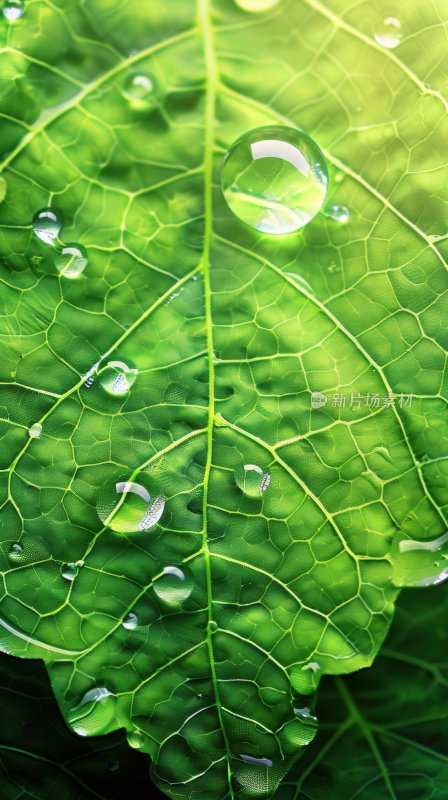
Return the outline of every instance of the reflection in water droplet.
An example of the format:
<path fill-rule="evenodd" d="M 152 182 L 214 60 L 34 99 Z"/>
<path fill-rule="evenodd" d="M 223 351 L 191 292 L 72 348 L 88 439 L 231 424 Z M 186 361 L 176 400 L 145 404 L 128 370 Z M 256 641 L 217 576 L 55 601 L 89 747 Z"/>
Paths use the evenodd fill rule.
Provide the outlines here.
<path fill-rule="evenodd" d="M 69 713 L 68 720 L 71 727 L 79 736 L 92 736 L 107 733 L 111 728 L 111 724 L 115 717 L 117 699 L 115 695 L 105 688 L 95 688 L 85 694 L 80 703 Z"/>
<path fill-rule="evenodd" d="M 144 110 L 152 107 L 155 103 L 155 87 L 153 79 L 149 75 L 139 74 L 128 77 L 123 86 L 123 92 L 130 105 L 136 110 Z"/>
<path fill-rule="evenodd" d="M 273 763 L 272 760 L 265 758 L 257 758 L 244 754 L 240 754 L 240 757 L 245 763 L 250 764 L 263 766 L 268 767 L 272 767 Z"/>
<path fill-rule="evenodd" d="M 239 219 L 259 231 L 270 234 L 286 234 L 295 232 L 307 224 L 321 209 L 327 192 L 328 180 L 326 161 L 319 147 L 309 136 L 297 129 L 280 126 L 267 126 L 249 132 L 237 140 L 226 155 L 222 172 L 222 187 L 225 198 L 230 208 Z"/>
<path fill-rule="evenodd" d="M 182 569 L 172 566 L 164 567 L 163 575 L 155 580 L 153 586 L 154 591 L 161 600 L 171 605 L 180 605 L 190 596 L 193 590 L 194 584 L 193 578 L 189 570 L 185 567 Z"/>
<path fill-rule="evenodd" d="M 9 21 L 13 21 L 19 18 L 24 15 L 25 9 L 25 5 L 24 0 L 6 0 L 3 4 L 2 13 Z"/>
<path fill-rule="evenodd" d="M 57 255 L 55 260 L 56 266 L 61 275 L 67 278 L 74 279 L 79 277 L 84 271 L 87 266 L 88 262 L 87 254 L 84 248 L 78 245 L 67 245 L 60 250 Z"/>
<path fill-rule="evenodd" d="M 0 178 L 0 204 L 5 199 L 7 192 L 7 184 L 5 180 L 1 175 Z"/>
<path fill-rule="evenodd" d="M 279 4 L 280 0 L 235 0 L 237 6 L 239 6 L 242 10 L 255 13 L 269 10 L 273 8 Z"/>
<path fill-rule="evenodd" d="M 79 572 L 79 568 L 77 564 L 70 563 L 64 564 L 61 568 L 61 574 L 63 578 L 69 581 L 74 581 L 77 576 Z"/>
<path fill-rule="evenodd" d="M 343 205 L 336 204 L 331 207 L 330 212 L 331 217 L 336 221 L 341 223 L 345 223 L 349 221 L 350 217 L 350 213 L 347 207 Z"/>
<path fill-rule="evenodd" d="M 269 472 L 264 472 L 258 465 L 249 464 L 238 468 L 235 472 L 235 480 L 239 488 L 247 495 L 251 497 L 258 497 L 265 492 L 269 485 L 271 480 Z"/>
<path fill-rule="evenodd" d="M 127 739 L 129 745 L 134 749 L 141 749 L 145 742 L 145 738 L 141 733 L 137 731 L 132 731 L 134 732 L 129 733 Z"/>
<path fill-rule="evenodd" d="M 110 395 L 121 396 L 126 394 L 135 382 L 138 374 L 138 370 L 123 362 L 118 360 L 114 360 L 109 362 L 102 368 L 98 372 L 99 382 L 103 389 Z"/>
<path fill-rule="evenodd" d="M 100 494 L 97 505 L 97 513 L 105 526 L 116 532 L 123 533 L 143 532 L 149 530 L 161 519 L 165 506 L 165 499 L 161 496 L 157 496 L 151 503 L 151 497 L 145 487 L 132 481 L 125 481 L 108 485 Z"/>
<path fill-rule="evenodd" d="M 386 48 L 392 49 L 398 46 L 402 40 L 401 25 L 400 21 L 396 18 L 391 16 L 384 19 L 382 23 L 374 34 L 374 38 L 377 43 Z"/>
<path fill-rule="evenodd" d="M 42 432 L 42 425 L 39 423 L 35 423 L 29 428 L 28 433 L 31 438 L 38 438 L 41 436 Z"/>
<path fill-rule="evenodd" d="M 314 693 L 318 687 L 322 674 L 322 668 L 318 662 L 313 661 L 304 665 L 292 667 L 290 674 L 291 683 L 295 691 L 306 696 Z"/>
<path fill-rule="evenodd" d="M 52 244 L 58 237 L 62 229 L 62 220 L 55 211 L 48 208 L 40 211 L 34 217 L 32 225 L 34 234 L 42 241 L 48 244 Z"/>
<path fill-rule="evenodd" d="M 23 546 L 19 543 L 13 543 L 10 548 L 8 554 L 10 560 L 14 562 L 19 562 L 23 560 L 24 556 L 24 550 Z"/>
<path fill-rule="evenodd" d="M 124 619 L 122 624 L 125 629 L 130 630 L 135 630 L 138 625 L 138 619 L 137 615 L 133 612 L 129 612 L 125 618 Z"/>
<path fill-rule="evenodd" d="M 396 586 L 424 587 L 437 585 L 448 580 L 448 567 L 440 570 L 440 566 L 448 555 L 448 531 L 438 538 L 430 541 L 406 539 L 402 538 L 394 541 L 392 551 L 394 574 L 394 582 Z"/>

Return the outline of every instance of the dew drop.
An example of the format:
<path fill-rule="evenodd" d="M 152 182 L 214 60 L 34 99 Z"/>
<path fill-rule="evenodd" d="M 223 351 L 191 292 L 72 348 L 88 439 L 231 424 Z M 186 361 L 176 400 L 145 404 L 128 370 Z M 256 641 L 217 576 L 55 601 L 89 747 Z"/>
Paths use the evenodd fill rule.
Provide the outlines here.
<path fill-rule="evenodd" d="M 304 707 L 302 708 L 295 708 L 294 711 L 295 716 L 303 720 L 310 720 L 317 723 L 317 717 L 313 715 L 311 709 L 308 707 Z"/>
<path fill-rule="evenodd" d="M 222 173 L 222 189 L 226 200 L 233 213 L 242 221 L 261 232 L 271 234 L 287 234 L 295 232 L 306 225 L 321 210 L 327 192 L 328 174 L 324 155 L 314 140 L 300 130 L 281 126 L 266 126 L 246 133 L 233 144 L 225 158 Z"/>
<path fill-rule="evenodd" d="M 102 368 L 98 372 L 98 376 L 100 384 L 105 391 L 110 395 L 115 396 L 122 396 L 128 393 L 133 384 L 134 384 L 138 374 L 138 370 L 134 367 L 119 360 L 114 360 L 109 362 Z"/>
<path fill-rule="evenodd" d="M 24 0 L 6 0 L 3 4 L 2 12 L 4 16 L 10 21 L 16 20 L 22 16 L 25 12 L 25 5 Z"/>
<path fill-rule="evenodd" d="M 350 213 L 348 208 L 344 205 L 334 204 L 330 209 L 330 215 L 332 219 L 340 223 L 345 223 L 349 221 L 350 217 Z"/>
<path fill-rule="evenodd" d="M 164 568 L 162 575 L 154 581 L 153 588 L 157 596 L 165 603 L 176 606 L 181 605 L 191 594 L 193 590 L 194 584 L 193 578 L 189 570 L 185 567 L 181 569 L 173 566 L 169 566 Z"/>
<path fill-rule="evenodd" d="M 282 732 L 285 739 L 294 749 L 305 746 L 311 743 L 317 734 L 317 719 L 310 715 L 311 716 L 293 719 L 286 724 L 283 729 Z"/>
<path fill-rule="evenodd" d="M 247 764 L 251 764 L 256 765 L 267 767 L 272 767 L 273 765 L 272 760 L 265 758 L 258 758 L 254 757 L 244 754 L 240 754 L 240 758 Z"/>
<path fill-rule="evenodd" d="M 64 564 L 61 568 L 61 574 L 63 578 L 70 582 L 74 581 L 79 573 L 79 568 L 77 564 L 71 563 L 67 563 L 69 564 Z"/>
<path fill-rule="evenodd" d="M 42 425 L 39 423 L 35 423 L 29 428 L 28 433 L 31 438 L 38 438 L 41 436 L 42 432 Z"/>
<path fill-rule="evenodd" d="M 56 266 L 61 275 L 67 278 L 74 279 L 79 277 L 84 271 L 88 263 L 87 253 L 83 247 L 78 245 L 66 245 L 58 253 L 55 260 Z"/>
<path fill-rule="evenodd" d="M 345 174 L 341 171 L 339 172 L 337 172 L 334 177 L 335 182 L 339 184 L 344 180 Z"/>
<path fill-rule="evenodd" d="M 141 733 L 137 731 L 132 731 L 134 732 L 129 733 L 127 739 L 129 745 L 134 749 L 141 749 L 144 745 L 145 741 L 145 737 Z"/>
<path fill-rule="evenodd" d="M 95 688 L 85 694 L 80 703 L 73 709 L 69 713 L 68 720 L 71 727 L 77 734 L 84 737 L 97 735 L 107 733 L 111 728 L 111 724 L 114 720 L 116 711 L 117 697 L 106 688 Z"/>
<path fill-rule="evenodd" d="M 396 17 L 389 16 L 384 19 L 382 24 L 374 34 L 374 38 L 377 43 L 382 46 L 389 49 L 393 49 L 399 45 L 402 40 L 401 25 L 400 21 Z"/>
<path fill-rule="evenodd" d="M 155 85 L 153 80 L 149 75 L 139 74 L 130 76 L 125 82 L 123 86 L 123 93 L 134 110 L 146 110 L 155 105 Z"/>
<path fill-rule="evenodd" d="M 8 556 L 11 561 L 16 562 L 21 562 L 24 558 L 24 550 L 23 546 L 19 543 L 13 543 L 9 549 Z"/>
<path fill-rule="evenodd" d="M 131 481 L 124 481 L 107 485 L 100 494 L 97 504 L 97 513 L 102 523 L 111 530 L 120 533 L 144 532 L 150 529 L 161 519 L 165 506 L 165 499 L 159 495 L 152 502 L 150 495 L 145 487 L 138 483 Z"/>
<path fill-rule="evenodd" d="M 32 225 L 34 234 L 42 241 L 48 244 L 52 244 L 58 237 L 62 229 L 62 220 L 58 214 L 51 209 L 47 208 L 38 212 L 34 217 Z"/>
<path fill-rule="evenodd" d="M 237 6 L 243 10 L 249 12 L 256 13 L 265 11 L 269 10 L 273 8 L 279 4 L 280 0 L 235 0 Z"/>
<path fill-rule="evenodd" d="M 215 633 L 218 629 L 218 624 L 216 621 L 212 620 L 211 619 L 208 623 L 208 630 L 211 634 Z"/>
<path fill-rule="evenodd" d="M 424 587 L 437 585 L 448 580 L 448 568 L 440 569 L 440 564 L 448 557 L 448 531 L 435 540 L 428 541 L 399 538 L 394 541 L 392 551 L 394 574 L 393 580 L 395 585 L 401 587 Z"/>
<path fill-rule="evenodd" d="M 133 612 L 129 612 L 123 621 L 122 626 L 127 630 L 135 630 L 138 625 L 138 619 L 137 615 Z"/>
<path fill-rule="evenodd" d="M 0 177 L 0 203 L 3 202 L 6 196 L 7 192 L 7 184 L 5 180 L 1 175 Z"/>
<path fill-rule="evenodd" d="M 314 693 L 318 687 L 322 674 L 322 668 L 318 662 L 313 661 L 304 665 L 292 667 L 290 674 L 291 683 L 295 691 L 303 695 L 310 695 Z"/>
<path fill-rule="evenodd" d="M 271 480 L 269 472 L 264 472 L 258 465 L 248 464 L 238 468 L 235 472 L 235 480 L 239 488 L 247 495 L 251 497 L 259 497 L 265 492 L 269 485 Z"/>

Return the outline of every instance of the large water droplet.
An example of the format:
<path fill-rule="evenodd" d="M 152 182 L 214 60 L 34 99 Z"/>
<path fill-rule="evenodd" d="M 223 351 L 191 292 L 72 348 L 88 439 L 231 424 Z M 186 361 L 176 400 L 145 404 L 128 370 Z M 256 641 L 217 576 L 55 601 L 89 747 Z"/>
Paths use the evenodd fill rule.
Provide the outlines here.
<path fill-rule="evenodd" d="M 5 199 L 7 192 L 7 184 L 5 180 L 1 175 L 0 178 L 0 204 Z"/>
<path fill-rule="evenodd" d="M 25 9 L 25 5 L 24 0 L 6 0 L 3 4 L 2 11 L 3 15 L 10 21 L 14 21 L 24 15 Z"/>
<path fill-rule="evenodd" d="M 117 701 L 117 697 L 106 688 L 95 688 L 85 694 L 81 701 L 69 714 L 68 721 L 73 730 L 80 736 L 92 736 L 107 733 L 110 728 L 115 716 Z"/>
<path fill-rule="evenodd" d="M 182 604 L 191 594 L 193 590 L 194 584 L 193 578 L 190 572 L 186 567 L 180 568 L 172 566 L 164 567 L 162 575 L 154 581 L 153 588 L 159 599 L 168 604 L 177 606 Z"/>
<path fill-rule="evenodd" d="M 374 38 L 377 43 L 386 48 L 392 49 L 398 46 L 402 40 L 401 25 L 400 21 L 396 17 L 389 16 L 384 19 L 382 23 L 374 34 Z"/>
<path fill-rule="evenodd" d="M 72 563 L 68 563 L 61 566 L 61 574 L 63 578 L 70 582 L 74 581 L 77 576 L 79 572 L 79 565 Z"/>
<path fill-rule="evenodd" d="M 28 433 L 31 438 L 38 438 L 41 436 L 42 432 L 42 425 L 39 423 L 35 423 L 29 428 Z"/>
<path fill-rule="evenodd" d="M 293 666 L 290 672 L 291 683 L 295 691 L 305 696 L 312 694 L 317 690 L 322 674 L 322 669 L 319 663 L 314 661 L 313 661 L 301 666 Z"/>
<path fill-rule="evenodd" d="M 78 245 L 68 245 L 63 247 L 57 255 L 55 260 L 56 266 L 61 275 L 67 278 L 74 279 L 79 277 L 84 271 L 88 263 L 87 253 L 83 247 Z"/>
<path fill-rule="evenodd" d="M 123 533 L 143 532 L 149 530 L 161 519 L 165 506 L 165 499 L 161 496 L 156 496 L 152 502 L 151 497 L 146 488 L 140 484 L 132 481 L 124 481 L 108 485 L 101 493 L 97 505 L 97 513 L 105 526 L 116 532 Z"/>
<path fill-rule="evenodd" d="M 392 551 L 394 574 L 394 583 L 398 586 L 404 586 L 423 587 L 436 585 L 448 580 L 448 565 L 441 569 L 441 565 L 448 557 L 448 531 L 433 541 L 424 541 L 400 538 L 394 542 Z"/>
<path fill-rule="evenodd" d="M 123 92 L 133 109 L 138 110 L 146 110 L 154 106 L 156 101 L 155 90 L 155 86 L 153 78 L 145 74 L 131 75 L 125 82 L 123 86 Z"/>
<path fill-rule="evenodd" d="M 19 543 L 13 543 L 9 549 L 8 555 L 9 559 L 15 563 L 19 563 L 24 560 L 24 550 L 23 546 Z"/>
<path fill-rule="evenodd" d="M 266 490 L 270 483 L 270 473 L 266 471 L 265 473 L 258 465 L 248 464 L 238 468 L 235 472 L 235 480 L 239 488 L 247 495 L 251 497 L 260 497 Z"/>
<path fill-rule="evenodd" d="M 145 737 L 141 733 L 137 731 L 132 731 L 134 732 L 129 733 L 127 739 L 129 745 L 134 749 L 141 749 L 144 745 L 145 741 Z"/>
<path fill-rule="evenodd" d="M 242 10 L 254 13 L 261 12 L 269 10 L 273 8 L 279 4 L 280 0 L 235 0 L 237 6 L 241 8 Z"/>
<path fill-rule="evenodd" d="M 129 612 L 124 619 L 122 624 L 125 629 L 130 630 L 135 630 L 138 625 L 138 619 L 137 615 L 133 612 Z"/>
<path fill-rule="evenodd" d="M 109 362 L 102 368 L 98 372 L 98 376 L 100 384 L 107 393 L 114 396 L 121 396 L 127 394 L 137 378 L 138 370 L 132 366 L 119 360 L 114 360 Z"/>
<path fill-rule="evenodd" d="M 222 188 L 229 207 L 238 218 L 253 228 L 268 234 L 286 234 L 295 232 L 307 224 L 321 209 L 325 199 L 328 183 L 328 175 L 325 157 L 316 143 L 306 134 L 297 129 L 279 126 L 267 126 L 244 134 L 230 149 L 225 159 L 222 174 Z"/>
<path fill-rule="evenodd" d="M 34 234 L 42 241 L 48 244 L 53 244 L 58 237 L 62 229 L 62 219 L 56 212 L 48 208 L 40 211 L 34 217 L 32 225 Z"/>
<path fill-rule="evenodd" d="M 349 210 L 345 205 L 335 204 L 329 209 L 332 219 L 340 223 L 344 223 L 348 222 L 350 218 L 350 214 Z"/>

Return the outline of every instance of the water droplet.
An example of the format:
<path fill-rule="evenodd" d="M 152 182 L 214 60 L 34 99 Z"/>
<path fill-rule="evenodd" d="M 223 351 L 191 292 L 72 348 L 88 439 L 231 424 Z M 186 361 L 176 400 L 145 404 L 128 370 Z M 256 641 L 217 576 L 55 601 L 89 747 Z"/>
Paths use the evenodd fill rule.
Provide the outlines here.
<path fill-rule="evenodd" d="M 295 665 L 297 666 L 292 667 L 290 674 L 291 683 L 295 691 L 303 695 L 309 695 L 314 693 L 318 687 L 322 674 L 322 668 L 318 662 L 313 661 L 301 666 Z"/>
<path fill-rule="evenodd" d="M 10 21 L 16 20 L 22 16 L 25 12 L 25 5 L 24 0 L 6 0 L 3 4 L 2 12 L 5 17 Z"/>
<path fill-rule="evenodd" d="M 208 630 L 211 634 L 215 633 L 218 629 L 218 624 L 216 621 L 212 620 L 211 619 L 208 623 Z"/>
<path fill-rule="evenodd" d="M 258 465 L 249 464 L 238 468 L 235 472 L 235 480 L 239 488 L 246 494 L 251 497 L 258 497 L 266 491 L 270 483 L 270 473 L 266 471 L 265 473 Z"/>
<path fill-rule="evenodd" d="M 145 737 L 141 733 L 137 731 L 132 731 L 134 732 L 129 733 L 127 739 L 129 745 L 134 749 L 140 749 L 144 746 L 145 742 Z"/>
<path fill-rule="evenodd" d="M 162 601 L 171 605 L 181 605 L 191 594 L 193 590 L 194 584 L 193 578 L 189 570 L 185 567 L 182 569 L 173 566 L 169 566 L 164 568 L 162 575 L 154 581 L 153 588 L 155 593 Z"/>
<path fill-rule="evenodd" d="M 349 221 L 350 217 L 350 213 L 348 208 L 344 205 L 334 204 L 330 209 L 330 216 L 336 221 L 340 223 L 345 223 Z"/>
<path fill-rule="evenodd" d="M 19 562 L 23 560 L 24 556 L 24 550 L 23 546 L 19 543 L 13 543 L 10 548 L 8 554 L 10 560 L 14 562 Z"/>
<path fill-rule="evenodd" d="M 258 758 L 243 754 L 240 754 L 240 757 L 245 763 L 250 764 L 258 765 L 266 767 L 272 767 L 273 763 L 272 760 L 265 758 Z"/>
<path fill-rule="evenodd" d="M 311 720 L 317 722 L 317 717 L 313 715 L 311 709 L 308 707 L 301 708 L 294 708 L 294 715 L 300 719 L 307 720 Z"/>
<path fill-rule="evenodd" d="M 394 541 L 392 551 L 392 555 L 394 571 L 394 582 L 396 586 L 426 587 L 440 584 L 448 579 L 448 571 L 446 567 L 440 571 L 440 562 L 446 559 L 448 552 L 448 531 L 435 540 L 426 541 L 401 538 Z"/>
<path fill-rule="evenodd" d="M 121 396 L 127 394 L 137 378 L 138 370 L 130 365 L 118 360 L 114 360 L 109 362 L 102 368 L 98 372 L 98 376 L 100 384 L 107 393 L 114 396 Z"/>
<path fill-rule="evenodd" d="M 56 212 L 48 208 L 40 211 L 34 217 L 32 225 L 34 234 L 42 241 L 48 244 L 52 244 L 58 237 L 62 229 L 62 220 Z"/>
<path fill-rule="evenodd" d="M 337 172 L 334 177 L 335 182 L 339 184 L 344 180 L 345 174 L 341 171 L 339 172 Z"/>
<path fill-rule="evenodd" d="M 111 724 L 114 720 L 115 716 L 117 701 L 117 697 L 106 688 L 95 688 L 85 694 L 80 703 L 69 713 L 68 720 L 71 727 L 77 734 L 84 737 L 108 733 L 112 728 Z"/>
<path fill-rule="evenodd" d="M 67 563 L 69 564 L 64 564 L 61 568 L 61 574 L 63 578 L 69 581 L 74 581 L 77 576 L 79 572 L 79 568 L 77 564 L 71 563 Z"/>
<path fill-rule="evenodd" d="M 87 253 L 83 247 L 78 245 L 67 245 L 58 252 L 55 262 L 58 270 L 64 277 L 72 279 L 77 278 L 83 273 L 88 263 Z"/>
<path fill-rule="evenodd" d="M 297 283 L 309 293 L 313 295 L 315 295 L 315 293 L 310 284 L 301 276 L 296 273 L 290 272 L 289 272 L 285 274 L 293 278 L 296 283 Z"/>
<path fill-rule="evenodd" d="M 401 25 L 400 21 L 396 18 L 391 16 L 385 18 L 382 24 L 374 34 L 374 38 L 377 43 L 386 48 L 392 49 L 398 46 L 402 40 Z"/>
<path fill-rule="evenodd" d="M 273 8 L 279 4 L 280 0 L 235 0 L 237 6 L 243 10 L 254 13 L 261 12 L 269 10 Z"/>
<path fill-rule="evenodd" d="M 222 187 L 225 199 L 233 213 L 242 221 L 259 231 L 270 234 L 286 234 L 295 232 L 307 224 L 321 209 L 327 192 L 328 176 L 325 158 L 319 147 L 308 135 L 297 129 L 279 126 L 267 126 L 248 132 L 236 141 L 226 156 L 222 172 Z"/>
<path fill-rule="evenodd" d="M 137 628 L 138 624 L 138 619 L 137 615 L 133 612 L 129 612 L 125 618 L 124 619 L 122 624 L 125 629 L 129 630 L 133 630 Z"/>
<path fill-rule="evenodd" d="M 342 273 L 342 269 L 341 265 L 335 262 L 331 262 L 328 267 L 328 271 L 332 274 Z"/>
<path fill-rule="evenodd" d="M 142 74 L 129 76 L 123 86 L 123 92 L 133 109 L 138 110 L 146 110 L 154 106 L 156 101 L 154 80 L 150 76 Z"/>
<path fill-rule="evenodd" d="M 7 184 L 5 180 L 1 175 L 0 178 L 0 204 L 5 199 L 7 192 Z"/>
<path fill-rule="evenodd" d="M 35 423 L 29 428 L 28 433 L 31 438 L 38 438 L 41 436 L 42 432 L 42 425 L 39 423 Z"/>
<path fill-rule="evenodd" d="M 149 530 L 161 519 L 165 506 L 165 499 L 161 496 L 156 496 L 152 502 L 151 497 L 146 488 L 140 484 L 132 481 L 125 481 L 110 484 L 101 492 L 97 505 L 97 513 L 105 526 L 118 533 L 131 533 L 139 531 L 143 532 Z"/>
<path fill-rule="evenodd" d="M 294 748 L 306 746 L 312 742 L 316 735 L 318 730 L 316 717 L 311 716 L 293 719 L 286 724 L 282 730 L 284 739 Z"/>

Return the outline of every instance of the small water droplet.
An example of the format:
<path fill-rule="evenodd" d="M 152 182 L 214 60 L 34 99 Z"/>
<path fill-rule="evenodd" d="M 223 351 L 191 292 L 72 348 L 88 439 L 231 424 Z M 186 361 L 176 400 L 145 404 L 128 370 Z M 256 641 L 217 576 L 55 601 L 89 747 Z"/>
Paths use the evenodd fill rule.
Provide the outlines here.
<path fill-rule="evenodd" d="M 238 218 L 256 230 L 270 234 L 287 234 L 296 232 L 307 224 L 321 210 L 327 192 L 328 176 L 325 158 L 321 150 L 311 137 L 297 129 L 280 126 L 266 126 L 246 133 L 235 142 L 225 157 L 222 173 L 222 190 L 229 207 Z"/>
<path fill-rule="evenodd" d="M 337 274 L 342 272 L 342 268 L 341 265 L 335 262 L 331 262 L 328 267 L 328 271 L 332 274 Z"/>
<path fill-rule="evenodd" d="M 304 665 L 300 666 L 297 665 L 292 667 L 290 674 L 291 683 L 295 691 L 302 695 L 309 695 L 314 693 L 318 687 L 322 674 L 322 669 L 319 663 L 314 661 L 311 661 Z"/>
<path fill-rule="evenodd" d="M 138 370 L 134 367 L 119 360 L 114 360 L 109 362 L 97 372 L 100 384 L 107 393 L 113 396 L 121 396 L 127 394 L 137 378 Z"/>
<path fill-rule="evenodd" d="M 389 16 L 384 19 L 382 23 L 374 34 L 374 38 L 377 43 L 386 48 L 392 49 L 398 46 L 402 40 L 401 25 L 400 21 L 396 17 Z"/>
<path fill-rule="evenodd" d="M 269 485 L 271 480 L 269 471 L 264 472 L 259 466 L 252 464 L 248 464 L 238 468 L 235 472 L 235 480 L 239 488 L 246 494 L 251 497 L 258 497 L 265 492 Z"/>
<path fill-rule="evenodd" d="M 343 181 L 345 177 L 345 172 L 344 174 L 341 170 L 340 172 L 337 172 L 334 177 L 335 182 L 339 184 Z"/>
<path fill-rule="evenodd" d="M 122 624 L 125 629 L 130 630 L 135 630 L 138 625 L 138 619 L 137 615 L 133 612 L 129 612 L 124 619 Z"/>
<path fill-rule="evenodd" d="M 22 16 L 25 12 L 25 5 L 24 0 L 6 0 L 3 4 L 2 12 L 5 17 L 10 21 L 16 20 Z"/>
<path fill-rule="evenodd" d="M 266 767 L 272 767 L 273 763 L 272 760 L 265 758 L 258 758 L 254 757 L 244 754 L 240 754 L 240 758 L 246 763 L 249 764 L 258 765 Z"/>
<path fill-rule="evenodd" d="M 103 688 L 96 688 L 86 693 L 80 703 L 73 709 L 69 713 L 68 720 L 71 727 L 77 734 L 84 737 L 108 733 L 112 728 L 111 724 L 114 720 L 116 711 L 117 697 L 107 689 Z"/>
<path fill-rule="evenodd" d="M 5 199 L 7 192 L 7 184 L 5 180 L 1 175 L 0 178 L 0 204 Z"/>
<path fill-rule="evenodd" d="M 298 747 L 303 747 L 311 743 L 315 737 L 318 729 L 316 717 L 310 715 L 306 717 L 298 717 L 288 722 L 282 730 L 283 738 L 295 749 Z"/>
<path fill-rule="evenodd" d="M 448 580 L 448 571 L 446 567 L 440 571 L 440 563 L 448 556 L 448 531 L 434 540 L 418 540 L 398 538 L 393 542 L 392 554 L 394 573 L 394 585 L 399 586 L 424 587 L 436 585 Z"/>
<path fill-rule="evenodd" d="M 344 205 L 334 204 L 330 209 L 330 214 L 331 218 L 340 223 L 345 223 L 349 221 L 350 217 L 350 213 L 348 208 Z"/>
<path fill-rule="evenodd" d="M 301 276 L 296 273 L 290 272 L 289 272 L 285 274 L 293 278 L 296 283 L 297 283 L 309 293 L 313 295 L 315 295 L 315 293 L 310 284 Z"/>
<path fill-rule="evenodd" d="M 131 533 L 139 531 L 143 532 L 149 530 L 161 519 L 165 506 L 165 499 L 159 495 L 152 501 L 149 493 L 145 487 L 133 481 L 124 481 L 107 485 L 100 494 L 97 505 L 97 512 L 100 519 L 105 526 L 118 533 Z"/>
<path fill-rule="evenodd" d="M 42 432 L 42 425 L 39 423 L 35 423 L 29 428 L 28 433 L 31 438 L 38 438 L 41 436 Z"/>
<path fill-rule="evenodd" d="M 129 733 L 127 739 L 129 745 L 134 749 L 140 749 L 144 746 L 145 742 L 145 737 L 141 733 L 137 731 L 132 731 L 134 732 Z"/>
<path fill-rule="evenodd" d="M 172 566 L 164 567 L 162 575 L 154 581 L 153 588 L 157 596 L 164 602 L 171 605 L 181 605 L 191 594 L 193 590 L 194 584 L 193 578 L 190 572 L 186 567 L 180 568 Z"/>
<path fill-rule="evenodd" d="M 51 245 L 58 237 L 62 229 L 62 219 L 54 210 L 47 208 L 40 211 L 34 216 L 32 225 L 34 234 L 42 241 Z"/>
<path fill-rule="evenodd" d="M 78 245 L 66 245 L 58 253 L 55 260 L 56 266 L 61 275 L 67 278 L 73 279 L 77 278 L 83 273 L 87 266 L 88 262 L 87 254 L 84 248 Z"/>
<path fill-rule="evenodd" d="M 79 568 L 77 564 L 71 563 L 67 563 L 69 564 L 64 564 L 61 568 L 61 573 L 62 577 L 68 581 L 74 581 L 77 576 L 79 572 Z"/>
<path fill-rule="evenodd" d="M 14 562 L 21 562 L 24 557 L 24 550 L 23 546 L 19 543 L 13 543 L 9 549 L 8 555 L 10 560 Z"/>
<path fill-rule="evenodd" d="M 299 718 L 299 719 L 317 721 L 317 717 L 313 715 L 311 709 L 308 707 L 304 707 L 302 708 L 295 708 L 294 711 L 295 716 Z"/>
<path fill-rule="evenodd" d="M 146 110 L 154 106 L 156 101 L 155 85 L 153 78 L 148 75 L 142 74 L 139 74 L 128 77 L 123 85 L 123 93 L 134 110 Z"/>
<path fill-rule="evenodd" d="M 218 624 L 216 621 L 212 620 L 211 619 L 208 623 L 208 630 L 211 634 L 215 633 L 218 629 Z"/>

